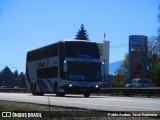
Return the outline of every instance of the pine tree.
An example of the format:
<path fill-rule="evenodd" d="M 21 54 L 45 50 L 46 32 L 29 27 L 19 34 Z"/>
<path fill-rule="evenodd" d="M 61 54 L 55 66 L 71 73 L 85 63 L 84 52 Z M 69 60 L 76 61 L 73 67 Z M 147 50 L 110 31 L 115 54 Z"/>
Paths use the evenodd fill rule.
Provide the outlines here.
<path fill-rule="evenodd" d="M 77 39 L 82 40 L 89 40 L 87 31 L 84 27 L 84 24 L 81 24 L 81 26 L 77 33 L 77 34 L 75 39 L 79 40 Z"/>

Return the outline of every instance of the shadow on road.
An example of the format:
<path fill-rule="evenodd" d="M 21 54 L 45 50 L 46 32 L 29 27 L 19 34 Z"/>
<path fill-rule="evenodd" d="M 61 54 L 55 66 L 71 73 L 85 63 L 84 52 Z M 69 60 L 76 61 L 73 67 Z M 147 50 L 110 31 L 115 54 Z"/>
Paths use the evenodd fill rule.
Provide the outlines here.
<path fill-rule="evenodd" d="M 85 97 L 82 95 L 78 95 L 74 94 L 76 95 L 71 95 L 67 94 L 67 95 L 63 97 L 68 98 L 108 98 L 108 96 L 92 96 L 92 95 L 89 97 Z M 48 95 L 50 94 L 44 94 L 44 96 L 55 97 L 59 97 L 54 94 Z"/>

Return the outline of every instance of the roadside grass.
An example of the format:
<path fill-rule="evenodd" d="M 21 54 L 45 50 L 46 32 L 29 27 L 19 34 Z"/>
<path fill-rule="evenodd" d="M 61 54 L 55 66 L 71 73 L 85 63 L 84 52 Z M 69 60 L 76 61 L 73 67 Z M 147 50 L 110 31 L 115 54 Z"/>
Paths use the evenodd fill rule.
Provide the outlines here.
<path fill-rule="evenodd" d="M 4 104 L 2 103 L 0 103 L 0 112 L 7 111 L 32 111 L 36 112 L 37 111 L 31 109 L 25 108 L 27 109 L 15 107 L 12 106 L 8 107 Z"/>
<path fill-rule="evenodd" d="M 23 120 L 21 119 L 25 120 L 29 120 L 27 119 L 32 120 L 44 120 L 40 118 L 35 118 L 21 117 L 2 117 L 2 112 L 17 112 L 18 114 L 18 112 L 22 113 L 29 112 L 39 112 L 31 109 L 25 108 L 20 108 L 11 106 L 7 107 L 5 104 L 1 103 L 0 104 L 0 114 L 1 112 L 0 116 L 0 120 Z"/>

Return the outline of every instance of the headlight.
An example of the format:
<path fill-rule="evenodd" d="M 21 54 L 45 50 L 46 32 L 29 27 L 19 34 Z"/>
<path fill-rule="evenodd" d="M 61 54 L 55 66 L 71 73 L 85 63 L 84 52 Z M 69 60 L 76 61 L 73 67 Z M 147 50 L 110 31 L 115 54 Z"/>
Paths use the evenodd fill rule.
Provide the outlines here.
<path fill-rule="evenodd" d="M 100 86 L 97 85 L 94 87 L 98 88 Z"/>
<path fill-rule="evenodd" d="M 72 84 L 69 84 L 69 87 L 72 87 Z"/>

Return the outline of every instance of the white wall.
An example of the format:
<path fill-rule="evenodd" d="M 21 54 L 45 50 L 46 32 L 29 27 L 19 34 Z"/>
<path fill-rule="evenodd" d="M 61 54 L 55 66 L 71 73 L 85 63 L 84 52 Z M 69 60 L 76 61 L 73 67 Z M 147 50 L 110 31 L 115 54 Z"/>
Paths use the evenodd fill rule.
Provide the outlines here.
<path fill-rule="evenodd" d="M 102 42 L 104 43 L 98 43 L 101 48 L 99 49 L 103 51 L 100 52 L 102 53 L 100 57 L 102 62 L 104 62 L 106 65 L 105 78 L 104 77 L 104 73 L 102 73 L 102 78 L 103 76 L 102 80 L 105 80 L 103 79 L 107 80 L 108 79 L 109 71 L 109 54 L 110 42 L 105 40 L 105 41 Z"/>

